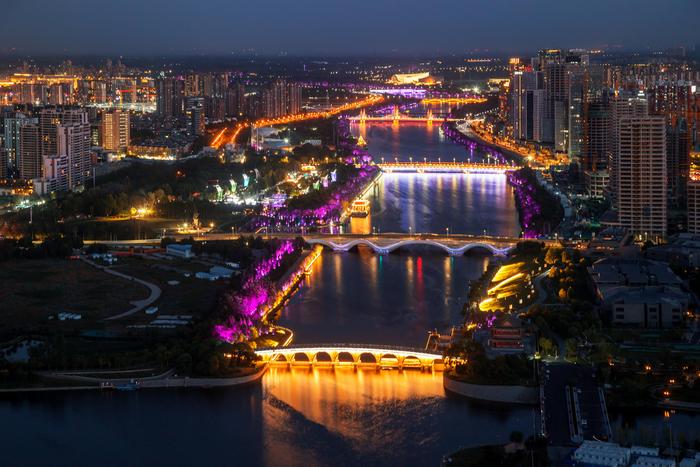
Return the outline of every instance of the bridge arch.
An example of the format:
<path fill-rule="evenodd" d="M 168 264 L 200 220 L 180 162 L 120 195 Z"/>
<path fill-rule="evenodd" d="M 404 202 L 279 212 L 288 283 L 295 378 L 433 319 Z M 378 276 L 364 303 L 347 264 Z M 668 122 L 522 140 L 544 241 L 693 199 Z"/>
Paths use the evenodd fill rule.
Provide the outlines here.
<path fill-rule="evenodd" d="M 304 352 L 295 352 L 295 353 L 291 355 L 291 362 L 298 363 L 311 363 L 311 360 L 308 354 Z"/>
<path fill-rule="evenodd" d="M 420 368 L 424 365 L 423 364 L 419 358 L 411 355 L 410 355 L 403 358 L 402 366 L 405 368 L 407 367 L 416 368 Z"/>
<path fill-rule="evenodd" d="M 329 352 L 325 351 L 318 351 L 313 357 L 313 362 L 318 363 L 333 363 L 333 358 Z"/>
<path fill-rule="evenodd" d="M 341 363 L 355 363 L 355 358 L 350 352 L 344 351 L 342 351 L 337 354 L 336 358 L 336 362 Z"/>
<path fill-rule="evenodd" d="M 364 363 L 377 364 L 377 358 L 372 353 L 366 352 L 364 352 L 359 355 L 358 359 L 358 363 Z"/>

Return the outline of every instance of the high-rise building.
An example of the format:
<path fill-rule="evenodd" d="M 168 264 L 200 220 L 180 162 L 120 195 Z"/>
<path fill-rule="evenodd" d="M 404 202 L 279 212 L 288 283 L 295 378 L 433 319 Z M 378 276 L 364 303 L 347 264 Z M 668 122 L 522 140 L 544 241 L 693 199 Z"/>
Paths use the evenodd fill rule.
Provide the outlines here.
<path fill-rule="evenodd" d="M 288 86 L 288 99 L 287 114 L 297 114 L 301 112 L 302 104 L 302 88 L 298 84 L 290 83 Z"/>
<path fill-rule="evenodd" d="M 59 124 L 56 128 L 57 140 L 57 153 L 45 157 L 50 157 L 57 156 L 61 157 L 65 156 L 67 160 L 67 168 L 66 181 L 68 189 L 72 189 L 84 183 L 90 175 L 92 164 L 92 157 L 90 151 L 90 125 L 87 120 L 87 114 L 82 123 L 68 122 Z"/>
<path fill-rule="evenodd" d="M 667 230 L 667 155 L 665 118 L 657 116 L 629 117 L 621 118 L 618 123 L 617 150 L 617 203 L 620 225 L 642 240 L 665 237 Z"/>
<path fill-rule="evenodd" d="M 618 152 L 619 148 L 618 142 L 619 130 L 619 123 L 623 118 L 638 117 L 644 117 L 649 115 L 647 100 L 642 96 L 621 95 L 609 102 L 610 110 L 610 118 L 609 125 L 610 131 L 609 144 L 610 150 L 608 160 L 608 166 L 611 201 L 616 207 L 617 186 L 617 182 L 619 178 L 619 156 Z"/>
<path fill-rule="evenodd" d="M 672 123 L 668 124 L 666 133 L 667 141 L 667 150 L 668 190 L 669 202 L 671 206 L 675 207 L 679 206 L 685 195 L 685 190 L 689 173 L 690 144 L 690 137 L 685 119 L 681 118 Z"/>
<path fill-rule="evenodd" d="M 585 74 L 581 71 L 575 69 L 571 71 L 569 79 L 568 124 L 568 154 L 571 162 L 578 163 L 581 157 L 583 146 L 585 121 L 584 110 L 586 99 L 586 85 Z"/>
<path fill-rule="evenodd" d="M 9 174 L 9 165 L 8 160 L 7 153 L 6 149 L 2 146 L 0 146 L 0 179 L 8 178 Z"/>
<path fill-rule="evenodd" d="M 205 115 L 204 102 L 205 98 L 201 97 L 189 97 L 186 104 L 187 109 L 186 111 L 190 121 L 191 130 L 194 135 L 199 136 L 203 134 L 205 129 Z"/>
<path fill-rule="evenodd" d="M 156 79 L 156 106 L 158 114 L 165 118 L 181 115 L 183 108 L 183 101 L 184 87 L 182 81 L 172 77 Z"/>
<path fill-rule="evenodd" d="M 184 90 L 184 97 L 195 97 L 201 95 L 200 86 L 200 77 L 196 74 L 192 74 L 185 77 Z"/>
<path fill-rule="evenodd" d="M 20 130 L 20 177 L 29 180 L 46 180 L 45 167 L 53 167 L 50 175 L 65 174 L 65 180 L 53 180 L 50 185 L 43 184 L 44 188 L 48 186 L 58 189 L 72 189 L 83 183 L 89 175 L 92 162 L 92 157 L 90 151 L 90 128 L 87 112 L 81 109 L 44 108 L 39 114 L 38 124 L 23 125 Z M 38 192 L 42 192 L 42 183 L 37 183 Z M 53 159 L 46 163 L 46 158 Z M 60 160 L 65 157 L 65 163 Z"/>
<path fill-rule="evenodd" d="M 605 190 L 609 182 L 609 170 L 608 166 L 610 150 L 610 119 L 608 103 L 604 98 L 584 103 L 583 128 L 583 141 L 580 162 L 580 167 L 583 172 L 588 195 L 595 198 L 600 198 L 604 196 Z"/>
<path fill-rule="evenodd" d="M 687 216 L 688 232 L 695 234 L 700 234 L 700 173 L 696 172 L 692 172 L 688 178 L 687 187 Z"/>
<path fill-rule="evenodd" d="M 18 159 L 19 163 L 19 177 L 26 180 L 30 180 L 42 177 L 42 159 L 40 129 L 39 124 L 27 124 L 20 127 L 20 132 L 19 155 Z"/>
<path fill-rule="evenodd" d="M 229 86 L 226 93 L 226 116 L 238 118 L 246 112 L 246 94 L 245 85 L 238 83 L 236 83 Z"/>
<path fill-rule="evenodd" d="M 263 90 L 261 103 L 264 116 L 274 118 L 285 115 L 299 113 L 301 110 L 301 102 L 302 98 L 301 87 L 295 84 L 288 83 L 283 80 L 278 80 Z"/>
<path fill-rule="evenodd" d="M 18 112 L 4 119 L 4 133 L 3 144 L 6 153 L 8 169 L 11 173 L 19 170 L 20 162 L 20 129 L 23 125 L 32 124 L 38 124 L 38 119 L 30 117 Z"/>
<path fill-rule="evenodd" d="M 610 119 L 608 103 L 604 98 L 585 103 L 583 110 L 583 126 L 581 157 L 581 169 L 584 171 L 590 171 L 607 170 L 610 147 L 609 137 L 610 135 Z"/>
<path fill-rule="evenodd" d="M 116 151 L 121 153 L 125 153 L 130 143 L 130 112 L 117 109 L 103 112 L 100 127 L 100 139 L 102 147 L 106 150 L 111 151 Z"/>
<path fill-rule="evenodd" d="M 544 103 L 542 99 L 544 95 L 541 91 L 543 86 L 543 80 L 542 73 L 537 71 L 515 71 L 513 75 L 511 91 L 512 98 L 513 120 L 513 135 L 516 140 L 523 141 L 541 141 L 542 112 Z"/>

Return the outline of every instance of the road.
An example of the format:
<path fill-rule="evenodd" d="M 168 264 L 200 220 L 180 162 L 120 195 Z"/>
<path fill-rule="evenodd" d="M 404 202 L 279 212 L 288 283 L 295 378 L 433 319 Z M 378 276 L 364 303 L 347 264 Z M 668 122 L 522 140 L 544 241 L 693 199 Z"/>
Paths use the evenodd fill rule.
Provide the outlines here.
<path fill-rule="evenodd" d="M 604 397 L 596 379 L 595 371 L 592 367 L 585 365 L 579 365 L 556 362 L 558 363 L 543 363 L 543 381 L 542 402 L 544 417 L 544 424 L 550 444 L 556 446 L 565 446 L 579 443 L 583 440 L 604 439 L 611 437 L 610 427 Z"/>
<path fill-rule="evenodd" d="M 132 308 L 122 313 L 105 318 L 104 319 L 105 321 L 114 320 L 126 317 L 142 311 L 159 299 L 162 291 L 157 285 L 120 272 L 94 262 L 88 259 L 84 256 L 80 256 L 80 259 L 87 264 L 91 266 L 118 277 L 143 285 L 149 289 L 149 296 L 142 300 L 137 300 L 129 302 L 134 306 Z"/>

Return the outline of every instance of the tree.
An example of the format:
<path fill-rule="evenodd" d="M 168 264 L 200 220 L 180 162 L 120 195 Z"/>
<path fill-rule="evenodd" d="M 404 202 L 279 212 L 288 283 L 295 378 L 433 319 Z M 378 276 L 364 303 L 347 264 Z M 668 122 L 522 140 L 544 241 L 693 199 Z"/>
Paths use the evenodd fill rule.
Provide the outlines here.
<path fill-rule="evenodd" d="M 538 341 L 541 353 L 548 356 L 553 356 L 555 353 L 555 347 L 553 343 L 550 339 L 543 337 L 541 337 Z"/>
<path fill-rule="evenodd" d="M 567 293 L 566 289 L 562 288 L 559 289 L 558 296 L 560 301 L 566 301 L 567 297 Z"/>
<path fill-rule="evenodd" d="M 545 256 L 545 263 L 550 266 L 556 264 L 560 259 L 562 251 L 560 248 L 552 247 L 550 247 L 547 251 L 546 255 Z"/>
<path fill-rule="evenodd" d="M 176 363 L 176 369 L 178 373 L 184 375 L 188 375 L 191 373 L 193 360 L 189 353 L 183 353 L 177 358 Z"/>

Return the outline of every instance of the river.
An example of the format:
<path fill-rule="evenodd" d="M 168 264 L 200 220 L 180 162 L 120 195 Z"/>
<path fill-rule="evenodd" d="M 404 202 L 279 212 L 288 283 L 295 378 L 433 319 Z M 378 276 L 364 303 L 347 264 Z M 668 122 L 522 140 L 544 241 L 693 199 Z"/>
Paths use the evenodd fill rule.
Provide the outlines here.
<path fill-rule="evenodd" d="M 15 459 L 13 466 L 112 466 L 191 465 L 271 466 L 438 465 L 441 456 L 463 446 L 504 442 L 514 429 L 530 435 L 538 424 L 532 409 L 485 406 L 444 394 L 441 373 L 384 371 L 272 368 L 257 385 L 219 390 L 147 390 L 130 393 L 81 392 L 4 396 L 0 401 L 0 434 L 4 459 Z M 365 250 L 347 253 L 324 253 L 281 313 L 280 323 L 294 330 L 296 343 L 345 342 L 423 347 L 428 329 L 443 329 L 458 321 L 470 280 L 480 276 L 489 259 L 477 253 L 453 259 L 433 250 L 417 249 L 382 257 Z M 386 175 L 371 194 L 372 216 L 348 227 L 354 231 L 377 229 L 383 231 L 455 232 L 518 235 L 517 212 L 504 177 L 460 175 Z M 444 139 L 436 126 L 407 124 L 397 125 L 368 125 L 362 130 L 373 154 L 439 158 L 481 158 Z M 670 419 L 673 423 L 692 427 L 695 418 L 679 414 Z M 658 423 L 661 414 L 651 414 L 635 423 Z"/>

